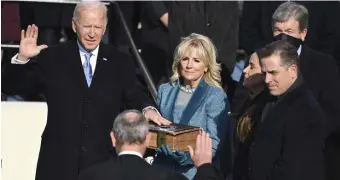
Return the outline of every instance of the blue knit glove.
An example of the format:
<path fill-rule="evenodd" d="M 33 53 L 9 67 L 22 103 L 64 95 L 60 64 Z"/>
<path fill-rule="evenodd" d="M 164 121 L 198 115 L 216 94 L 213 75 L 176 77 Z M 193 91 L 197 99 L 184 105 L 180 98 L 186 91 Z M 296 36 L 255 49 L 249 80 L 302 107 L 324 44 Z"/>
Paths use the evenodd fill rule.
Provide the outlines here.
<path fill-rule="evenodd" d="M 156 152 L 161 153 L 166 156 L 168 156 L 175 160 L 177 162 L 181 165 L 184 166 L 189 164 L 193 164 L 193 163 L 189 156 L 190 156 L 189 154 L 179 150 L 177 150 L 174 152 L 173 153 L 168 145 L 161 145 L 160 147 L 156 149 Z"/>
<path fill-rule="evenodd" d="M 166 156 L 170 156 L 172 153 L 172 152 L 169 146 L 167 145 L 162 145 L 154 151 L 157 151 L 155 152 L 162 154 Z"/>
<path fill-rule="evenodd" d="M 178 150 L 176 150 L 173 154 L 173 158 L 181 165 L 185 165 L 185 163 L 188 159 L 188 157 L 187 157 L 185 152 Z"/>

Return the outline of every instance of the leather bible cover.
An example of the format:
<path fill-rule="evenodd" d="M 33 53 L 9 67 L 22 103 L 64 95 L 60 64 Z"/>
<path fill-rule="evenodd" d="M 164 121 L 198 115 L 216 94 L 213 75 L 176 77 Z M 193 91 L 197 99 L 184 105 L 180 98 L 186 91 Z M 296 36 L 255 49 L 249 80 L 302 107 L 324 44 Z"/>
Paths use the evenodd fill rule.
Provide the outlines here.
<path fill-rule="evenodd" d="M 197 135 L 199 134 L 200 127 L 190 126 L 189 125 L 177 124 L 174 123 L 168 126 L 160 126 L 153 124 L 155 123 L 150 124 L 150 128 L 149 130 L 151 134 L 151 137 L 150 142 L 148 148 L 155 149 L 159 147 L 163 144 L 169 145 L 169 146 L 173 152 L 177 150 L 186 151 L 188 151 L 187 145 L 189 145 L 194 148 L 195 148 Z"/>

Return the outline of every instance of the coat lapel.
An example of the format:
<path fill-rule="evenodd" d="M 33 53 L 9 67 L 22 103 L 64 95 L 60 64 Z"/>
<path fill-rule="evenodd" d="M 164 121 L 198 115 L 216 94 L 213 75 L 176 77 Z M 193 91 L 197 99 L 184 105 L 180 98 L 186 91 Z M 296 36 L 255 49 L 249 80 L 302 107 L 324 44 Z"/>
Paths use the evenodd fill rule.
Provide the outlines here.
<path fill-rule="evenodd" d="M 164 118 L 168 119 L 169 120 L 173 120 L 173 113 L 174 107 L 177 97 L 180 88 L 179 87 L 179 83 L 176 83 L 174 87 L 170 89 L 169 93 L 164 102 L 172 102 L 170 103 L 165 103 L 164 108 L 163 114 L 162 114 Z"/>
<path fill-rule="evenodd" d="M 311 64 L 306 62 L 309 58 L 308 55 L 309 57 L 308 51 L 308 47 L 306 45 L 302 45 L 300 57 L 299 55 L 299 67 L 301 71 L 302 74 L 306 74 L 308 73 L 309 75 L 308 69 L 311 69 L 309 68 L 305 68 Z"/>
<path fill-rule="evenodd" d="M 70 69 L 68 70 L 71 74 L 71 78 L 72 76 L 74 79 L 74 81 L 77 85 L 78 86 L 83 89 L 88 87 L 87 84 L 80 56 L 79 51 L 79 50 L 76 39 L 75 41 L 70 42 L 69 46 L 66 50 L 70 53 L 65 53 L 66 58 L 69 64 L 67 67 Z"/>
<path fill-rule="evenodd" d="M 96 87 L 99 81 L 97 80 L 100 79 L 104 79 L 100 77 L 105 75 L 105 68 L 107 67 L 107 63 L 108 59 L 107 60 L 108 55 L 106 50 L 105 49 L 103 45 L 100 45 L 99 48 L 96 65 L 96 67 L 92 80 L 90 88 L 92 88 L 91 89 Z"/>
<path fill-rule="evenodd" d="M 74 80 L 80 88 L 85 89 L 92 89 L 94 85 L 95 86 L 96 86 L 98 79 L 102 79 L 99 77 L 105 74 L 104 68 L 105 69 L 107 61 L 108 61 L 107 56 L 107 52 L 102 44 L 101 46 L 100 44 L 97 58 L 96 67 L 92 80 L 91 85 L 92 86 L 88 87 L 86 79 L 81 61 L 81 57 L 80 57 L 78 45 L 76 39 L 73 43 L 72 41 L 69 48 L 69 52 L 71 53 L 66 53 L 69 65 L 69 72 L 71 73 L 71 77 L 74 77 Z"/>
<path fill-rule="evenodd" d="M 277 104 L 276 104 L 268 111 L 266 116 L 261 121 L 262 111 L 263 113 L 263 108 L 262 109 L 260 105 L 258 108 L 260 109 L 258 109 L 261 113 L 257 115 L 260 116 L 256 119 L 259 121 L 255 122 L 255 123 L 253 129 L 255 129 L 254 127 L 257 126 L 257 131 L 261 131 L 264 129 L 270 129 L 270 125 L 271 127 L 273 123 L 277 125 L 280 122 L 274 122 L 280 117 L 276 117 L 279 115 L 277 114 L 283 114 L 281 113 L 283 109 L 287 109 L 284 107 L 287 107 L 287 99 L 291 98 L 289 93 L 283 97 L 280 97 L 283 99 L 279 100 L 278 100 Z M 267 96 L 265 102 L 272 101 L 272 96 Z M 263 107 L 265 106 L 265 103 L 264 105 Z"/>
<path fill-rule="evenodd" d="M 199 84 L 194 93 L 190 99 L 188 104 L 185 109 L 182 115 L 180 120 L 180 124 L 188 124 L 188 123 L 194 114 L 200 106 L 204 100 L 206 96 L 209 86 L 202 78 Z"/>

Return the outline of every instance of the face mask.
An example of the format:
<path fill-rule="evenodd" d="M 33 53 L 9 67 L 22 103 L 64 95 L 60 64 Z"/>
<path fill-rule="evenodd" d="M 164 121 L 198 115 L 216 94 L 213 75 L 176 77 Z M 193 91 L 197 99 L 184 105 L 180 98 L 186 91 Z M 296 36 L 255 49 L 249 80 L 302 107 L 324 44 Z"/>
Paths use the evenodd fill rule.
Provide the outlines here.
<path fill-rule="evenodd" d="M 303 42 L 302 40 L 291 36 L 284 33 L 280 33 L 282 34 L 279 34 L 273 38 L 273 41 L 284 40 L 286 40 L 292 45 L 298 49 L 301 44 L 302 46 Z"/>

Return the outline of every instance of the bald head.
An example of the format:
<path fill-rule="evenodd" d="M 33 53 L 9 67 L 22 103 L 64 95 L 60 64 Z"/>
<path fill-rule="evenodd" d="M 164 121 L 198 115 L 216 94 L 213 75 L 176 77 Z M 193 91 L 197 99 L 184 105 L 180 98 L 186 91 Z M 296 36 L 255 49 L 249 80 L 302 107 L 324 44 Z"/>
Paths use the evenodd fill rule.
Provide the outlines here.
<path fill-rule="evenodd" d="M 137 121 L 140 117 L 141 119 L 140 115 L 141 116 L 139 113 L 133 112 L 127 112 L 124 116 L 124 117 L 127 121 L 132 122 Z"/>
<path fill-rule="evenodd" d="M 146 137 L 149 131 L 149 126 L 148 122 L 142 113 L 136 110 L 127 110 L 118 115 L 114 122 L 112 131 L 116 139 L 118 145 L 119 144 L 128 144 L 130 145 L 135 144 L 139 144 L 139 145 L 144 143 L 146 139 Z"/>

